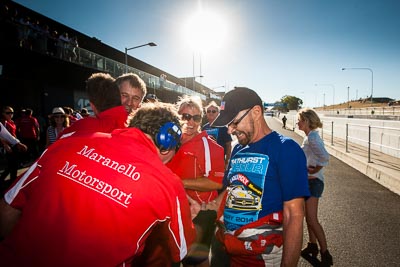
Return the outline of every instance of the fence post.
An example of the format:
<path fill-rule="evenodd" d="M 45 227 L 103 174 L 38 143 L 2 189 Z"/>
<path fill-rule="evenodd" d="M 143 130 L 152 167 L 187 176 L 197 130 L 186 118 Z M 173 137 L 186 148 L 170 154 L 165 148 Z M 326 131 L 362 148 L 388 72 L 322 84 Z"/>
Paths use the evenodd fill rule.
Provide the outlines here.
<path fill-rule="evenodd" d="M 334 145 L 333 142 L 333 131 L 334 133 L 333 129 L 334 121 L 332 121 L 331 124 L 332 124 L 331 127 L 331 145 L 333 146 Z"/>
<path fill-rule="evenodd" d="M 322 125 L 321 132 L 321 137 L 323 141 L 324 137 L 323 138 L 324 134 L 323 136 L 324 130 L 323 132 L 324 128 Z"/>
<path fill-rule="evenodd" d="M 371 127 L 369 124 L 368 129 L 369 134 L 368 139 L 368 163 L 372 163 L 370 155 L 371 153 Z"/>
<path fill-rule="evenodd" d="M 348 123 L 346 123 L 346 152 L 348 153 L 349 152 L 348 149 Z"/>

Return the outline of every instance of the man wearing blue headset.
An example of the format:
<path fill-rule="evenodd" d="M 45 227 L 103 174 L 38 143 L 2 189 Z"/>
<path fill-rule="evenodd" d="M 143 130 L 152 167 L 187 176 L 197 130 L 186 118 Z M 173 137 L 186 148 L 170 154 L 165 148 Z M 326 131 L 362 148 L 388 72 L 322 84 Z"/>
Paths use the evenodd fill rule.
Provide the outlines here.
<path fill-rule="evenodd" d="M 114 130 L 112 133 L 78 133 L 59 140 L 46 150 L 40 158 L 19 179 L 6 193 L 0 204 L 0 259 L 5 266 L 168 266 L 183 259 L 194 239 L 195 234 L 188 200 L 180 179 L 163 164 L 172 158 L 180 144 L 181 133 L 179 116 L 172 104 L 160 103 L 149 103 L 143 105 L 129 120 L 128 128 Z M 162 240 L 158 251 L 149 251 L 153 239 Z"/>

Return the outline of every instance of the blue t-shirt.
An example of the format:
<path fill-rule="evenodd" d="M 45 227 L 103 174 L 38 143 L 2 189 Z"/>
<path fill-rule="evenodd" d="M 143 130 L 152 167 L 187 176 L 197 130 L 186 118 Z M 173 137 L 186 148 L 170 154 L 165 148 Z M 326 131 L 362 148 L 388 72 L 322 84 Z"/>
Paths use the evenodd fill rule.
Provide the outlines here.
<path fill-rule="evenodd" d="M 226 155 L 226 143 L 232 141 L 232 138 L 230 134 L 228 134 L 227 129 L 227 127 L 211 127 L 209 123 L 206 123 L 202 128 L 202 130 L 205 130 L 209 136 L 213 137 L 217 142 L 218 144 L 224 148 L 224 151 Z"/>
<path fill-rule="evenodd" d="M 244 147 L 239 144 L 235 146 L 233 150 L 229 167 L 224 180 L 228 193 L 224 211 L 224 221 L 227 230 L 235 230 L 246 224 L 254 222 L 263 217 L 274 212 L 283 210 L 283 202 L 300 197 L 307 197 L 310 195 L 308 187 L 308 179 L 305 155 L 301 148 L 295 141 L 276 132 L 272 132 L 260 140 Z"/>

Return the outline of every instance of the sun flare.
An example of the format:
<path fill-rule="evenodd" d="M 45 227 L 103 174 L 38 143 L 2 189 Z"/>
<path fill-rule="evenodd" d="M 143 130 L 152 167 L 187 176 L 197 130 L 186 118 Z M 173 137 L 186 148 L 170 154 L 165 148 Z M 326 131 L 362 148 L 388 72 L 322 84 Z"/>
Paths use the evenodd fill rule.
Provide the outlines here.
<path fill-rule="evenodd" d="M 227 24 L 225 20 L 219 15 L 214 13 L 202 11 L 195 14 L 190 17 L 185 25 L 184 29 L 184 33 L 185 39 L 190 47 L 195 51 L 206 52 L 211 50 L 218 49 L 222 47 L 225 41 L 227 34 Z"/>

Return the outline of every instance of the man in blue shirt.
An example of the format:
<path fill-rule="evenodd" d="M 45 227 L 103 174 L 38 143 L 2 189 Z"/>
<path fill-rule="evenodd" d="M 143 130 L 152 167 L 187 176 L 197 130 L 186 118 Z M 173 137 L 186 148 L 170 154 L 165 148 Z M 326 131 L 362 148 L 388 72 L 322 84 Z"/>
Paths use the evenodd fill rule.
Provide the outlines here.
<path fill-rule="evenodd" d="M 302 244 L 305 200 L 309 195 L 306 159 L 301 147 L 293 140 L 270 129 L 265 120 L 262 100 L 253 90 L 242 87 L 237 87 L 225 95 L 221 103 L 221 108 L 219 116 L 211 125 L 217 127 L 228 126 L 228 133 L 236 136 L 239 144 L 234 147 L 229 165 L 224 178 L 225 192 L 221 198 L 223 202 L 221 206 L 223 209 L 219 215 L 219 229 L 216 236 L 223 244 L 230 257 L 230 266 L 297 266 Z"/>
<path fill-rule="evenodd" d="M 231 135 L 227 133 L 227 127 L 212 127 L 210 124 L 216 119 L 219 114 L 219 107 L 216 103 L 215 101 L 212 101 L 205 107 L 206 115 L 208 122 L 201 129 L 207 131 L 208 135 L 212 137 L 216 140 L 218 144 L 224 148 L 225 165 L 225 169 L 227 167 L 230 159 L 232 147 L 231 143 L 232 139 Z"/>

